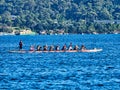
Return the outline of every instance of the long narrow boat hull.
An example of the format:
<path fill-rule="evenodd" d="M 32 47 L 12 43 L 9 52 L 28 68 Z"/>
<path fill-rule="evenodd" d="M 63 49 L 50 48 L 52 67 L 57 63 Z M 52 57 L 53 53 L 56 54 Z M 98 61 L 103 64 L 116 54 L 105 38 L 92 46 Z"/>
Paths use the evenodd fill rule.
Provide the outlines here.
<path fill-rule="evenodd" d="M 33 51 L 21 50 L 12 50 L 8 52 L 10 53 L 48 53 L 46 52 L 52 53 L 53 52 L 53 53 L 66 52 L 99 52 L 103 50 L 101 49 L 93 49 L 89 50 L 79 50 L 81 51 L 75 50 L 69 50 L 63 51 L 65 50 L 56 51 Z"/>
<path fill-rule="evenodd" d="M 101 49 L 93 49 L 89 50 L 81 50 L 81 52 L 99 52 L 103 50 Z"/>
<path fill-rule="evenodd" d="M 27 53 L 27 51 L 25 50 L 10 50 L 9 53 Z"/>

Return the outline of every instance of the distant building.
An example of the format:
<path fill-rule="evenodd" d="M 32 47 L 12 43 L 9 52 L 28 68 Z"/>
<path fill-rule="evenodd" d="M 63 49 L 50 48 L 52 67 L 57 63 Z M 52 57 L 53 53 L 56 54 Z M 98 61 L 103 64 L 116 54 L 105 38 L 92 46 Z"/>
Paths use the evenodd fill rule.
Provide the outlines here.
<path fill-rule="evenodd" d="M 48 34 L 47 33 L 44 29 L 43 31 L 40 31 L 39 34 L 44 35 Z"/>
<path fill-rule="evenodd" d="M 16 15 L 11 15 L 12 20 L 14 20 L 18 17 Z"/>
<path fill-rule="evenodd" d="M 56 32 L 57 34 L 61 34 L 61 35 L 65 33 L 65 31 L 63 30 L 57 30 Z"/>
<path fill-rule="evenodd" d="M 116 24 L 120 24 L 120 20 L 94 20 L 94 22 L 99 23 L 110 24 L 108 23 L 113 24 L 115 23 Z"/>
<path fill-rule="evenodd" d="M 114 32 L 112 33 L 116 34 L 120 34 L 120 30 L 114 30 Z"/>
<path fill-rule="evenodd" d="M 14 30 L 14 34 L 17 35 L 29 35 L 36 34 L 30 30 L 26 30 L 28 29 L 24 30 Z"/>
<path fill-rule="evenodd" d="M 53 30 L 49 30 L 48 34 L 51 35 L 55 34 L 54 33 L 54 31 Z"/>

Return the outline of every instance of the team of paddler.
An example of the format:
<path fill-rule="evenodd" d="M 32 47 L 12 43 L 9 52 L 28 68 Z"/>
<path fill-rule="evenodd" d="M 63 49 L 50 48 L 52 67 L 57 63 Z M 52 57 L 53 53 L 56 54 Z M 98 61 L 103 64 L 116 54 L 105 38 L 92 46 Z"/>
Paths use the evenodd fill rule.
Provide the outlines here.
<path fill-rule="evenodd" d="M 64 44 L 61 50 L 59 45 L 54 46 L 52 45 L 48 47 L 47 45 L 44 45 L 42 48 L 39 44 L 36 48 L 35 50 L 34 46 L 30 46 L 30 51 L 68 51 L 66 50 L 70 51 L 74 51 L 73 50 L 77 51 L 82 50 L 86 50 L 85 46 L 83 45 L 81 45 L 80 49 L 78 45 L 75 45 L 73 48 L 72 44 L 71 42 L 68 48 L 67 48 L 66 44 Z M 19 49 L 22 50 L 22 48 L 23 44 L 21 40 L 20 39 L 19 45 Z"/>

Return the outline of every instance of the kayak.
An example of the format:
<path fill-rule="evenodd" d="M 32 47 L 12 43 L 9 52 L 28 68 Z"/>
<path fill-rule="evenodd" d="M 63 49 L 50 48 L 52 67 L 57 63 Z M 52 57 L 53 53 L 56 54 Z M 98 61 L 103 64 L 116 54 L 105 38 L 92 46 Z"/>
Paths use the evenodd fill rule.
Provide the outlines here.
<path fill-rule="evenodd" d="M 56 52 L 80 52 L 76 50 L 69 50 L 63 51 L 65 50 L 55 51 L 31 51 L 27 50 L 29 51 L 25 50 L 27 51 L 23 50 L 10 50 L 9 53 L 43 53 L 52 52 L 50 53 L 54 52 L 58 53 Z"/>
<path fill-rule="evenodd" d="M 9 53 L 26 53 L 28 51 L 24 50 L 10 50 Z"/>
<path fill-rule="evenodd" d="M 63 51 L 65 50 L 55 51 L 35 51 L 23 50 L 10 50 L 9 53 L 43 53 L 52 52 L 50 53 L 55 52 L 53 53 L 57 52 L 55 53 L 64 52 L 98 52 L 102 51 L 102 49 L 98 49 L 94 48 L 96 49 L 84 50 L 79 50 L 81 51 L 75 50 L 69 50 Z"/>
<path fill-rule="evenodd" d="M 102 51 L 102 49 L 98 49 L 94 48 L 96 49 L 86 50 L 81 50 L 81 52 L 98 52 Z"/>

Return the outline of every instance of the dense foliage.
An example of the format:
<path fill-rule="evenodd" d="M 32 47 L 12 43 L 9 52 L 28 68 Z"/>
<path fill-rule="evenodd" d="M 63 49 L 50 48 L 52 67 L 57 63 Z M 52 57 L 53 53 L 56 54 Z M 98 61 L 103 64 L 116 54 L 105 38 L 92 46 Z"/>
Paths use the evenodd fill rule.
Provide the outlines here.
<path fill-rule="evenodd" d="M 5 25 L 6 26 L 24 28 L 29 28 L 33 30 L 34 31 L 39 32 L 42 30 L 54 30 L 58 29 L 60 30 L 64 30 L 69 33 L 91 33 L 95 32 L 102 33 L 110 33 L 114 31 L 115 30 L 120 31 L 120 27 L 118 19 L 119 21 L 120 19 L 120 0 L 0 0 L 0 27 L 2 27 L 0 30 L 1 31 L 3 31 Z M 109 21 L 104 21 L 107 20 Z M 115 22 L 113 21 L 116 20 Z"/>

